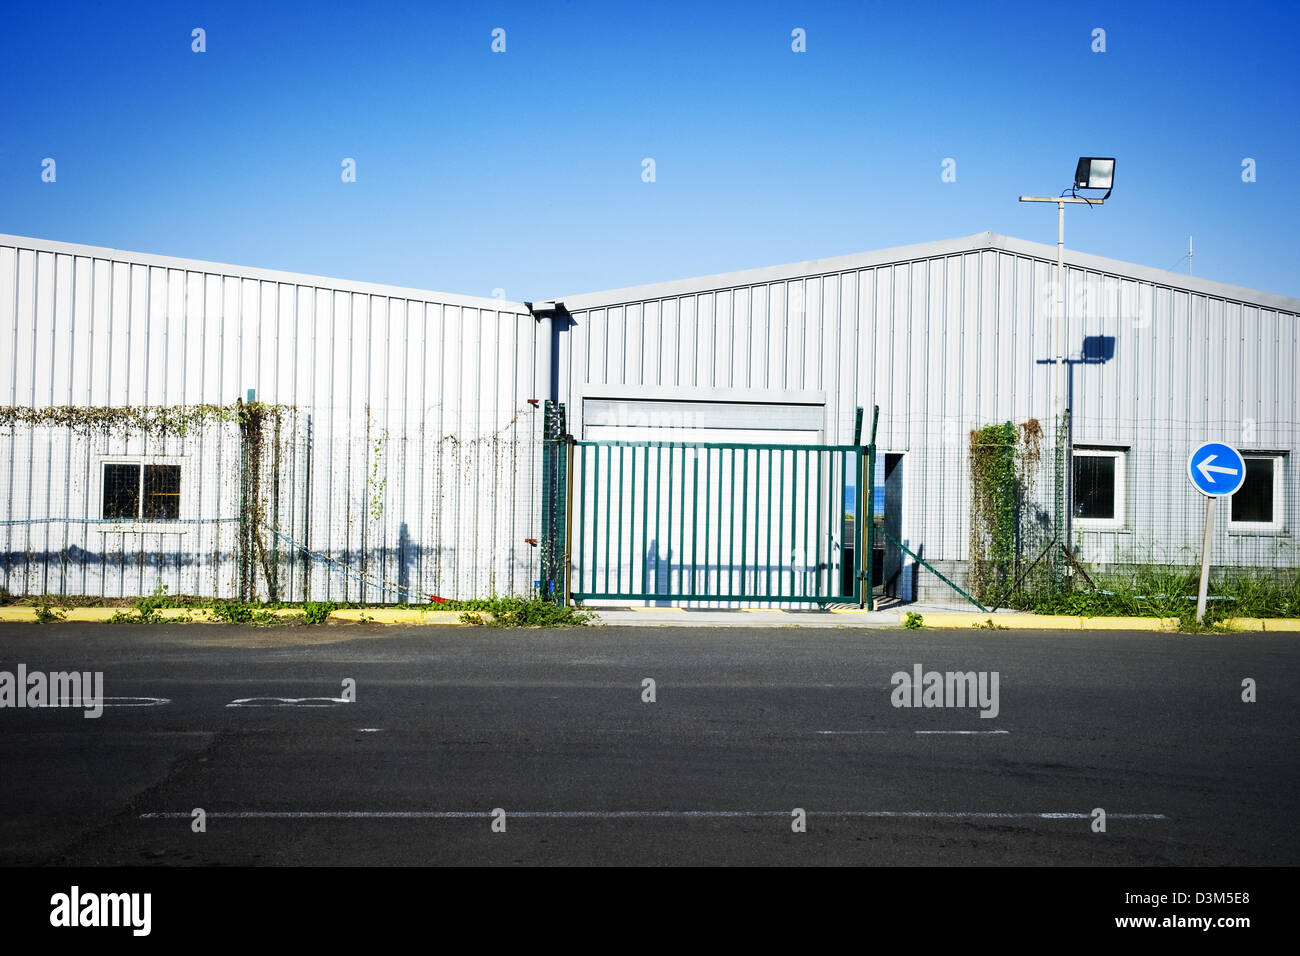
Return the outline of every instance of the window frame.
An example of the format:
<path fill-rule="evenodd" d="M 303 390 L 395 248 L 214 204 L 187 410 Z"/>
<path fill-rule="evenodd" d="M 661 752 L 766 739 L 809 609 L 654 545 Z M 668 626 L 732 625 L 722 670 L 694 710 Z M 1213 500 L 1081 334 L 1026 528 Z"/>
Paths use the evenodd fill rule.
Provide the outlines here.
<path fill-rule="evenodd" d="M 1124 529 L 1126 525 L 1127 503 L 1127 458 L 1129 449 L 1125 447 L 1084 445 L 1072 447 L 1070 458 L 1070 522 L 1075 529 L 1083 531 L 1115 531 Z M 1073 460 L 1079 457 L 1094 457 L 1111 458 L 1115 460 L 1113 497 L 1115 517 L 1111 518 L 1093 518 L 1079 517 L 1072 514 L 1077 500 Z"/>
<path fill-rule="evenodd" d="M 173 533 L 179 533 L 179 527 L 187 519 L 186 506 L 190 496 L 186 492 L 187 461 L 184 456 L 122 455 L 102 455 L 97 460 L 96 509 L 95 514 L 101 524 L 120 530 L 160 531 L 165 529 Z M 151 465 L 171 465 L 179 468 L 178 489 L 179 500 L 176 518 L 142 518 L 144 503 L 144 480 L 145 468 Z M 105 467 L 111 465 L 132 465 L 140 467 L 137 497 L 137 515 L 131 518 L 104 518 L 104 477 Z"/>
<path fill-rule="evenodd" d="M 1271 522 L 1239 521 L 1232 520 L 1231 500 L 1227 504 L 1227 528 L 1232 533 L 1275 533 L 1283 531 L 1285 526 L 1285 484 L 1284 477 L 1287 456 L 1284 452 L 1268 451 L 1241 451 L 1244 460 L 1257 459 L 1271 459 L 1273 463 L 1273 506 L 1274 518 Z"/>

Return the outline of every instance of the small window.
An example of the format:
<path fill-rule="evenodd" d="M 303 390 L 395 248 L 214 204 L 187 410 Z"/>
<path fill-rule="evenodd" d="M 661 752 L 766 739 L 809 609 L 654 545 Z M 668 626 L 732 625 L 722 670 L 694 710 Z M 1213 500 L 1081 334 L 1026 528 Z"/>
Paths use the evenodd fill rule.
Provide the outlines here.
<path fill-rule="evenodd" d="M 1245 454 L 1244 458 L 1246 466 L 1246 475 L 1242 487 L 1231 498 L 1231 513 L 1230 526 L 1240 526 L 1242 530 L 1276 529 L 1282 527 L 1282 485 L 1283 457 L 1279 455 L 1257 455 Z"/>
<path fill-rule="evenodd" d="M 162 521 L 180 519 L 180 466 L 168 464 L 104 463 L 103 503 L 102 515 L 104 519 Z"/>
<path fill-rule="evenodd" d="M 127 464 L 109 463 L 104 465 L 103 517 L 107 519 L 119 519 L 134 520 L 139 517 L 140 470 L 139 464 Z"/>
<path fill-rule="evenodd" d="M 1124 451 L 1116 450 L 1076 448 L 1073 453 L 1073 517 L 1081 527 L 1120 527 L 1124 518 Z"/>

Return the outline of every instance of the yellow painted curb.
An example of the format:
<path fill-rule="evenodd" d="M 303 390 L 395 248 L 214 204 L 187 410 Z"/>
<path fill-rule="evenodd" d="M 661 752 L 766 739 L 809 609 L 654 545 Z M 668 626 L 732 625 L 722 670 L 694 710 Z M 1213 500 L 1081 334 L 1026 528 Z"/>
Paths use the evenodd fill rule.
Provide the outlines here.
<path fill-rule="evenodd" d="M 966 613 L 922 613 L 922 624 L 927 627 L 986 627 L 991 618 L 996 629 L 1123 630 L 1168 631 L 1177 629 L 1178 621 L 1173 618 L 1095 617 L 1021 614 L 1009 615 Z M 899 624 L 906 623 L 906 612 L 900 612 Z"/>
<path fill-rule="evenodd" d="M 423 611 L 406 609 L 375 608 L 371 609 L 340 609 L 330 612 L 330 619 L 358 622 L 371 622 L 379 624 L 424 624 L 461 625 L 460 612 L 450 611 Z M 116 607 L 50 608 L 62 621 L 86 623 L 107 623 L 118 614 L 135 618 L 139 612 L 130 606 Z M 224 623 L 223 619 L 214 615 L 210 608 L 163 608 L 156 611 L 158 618 L 170 621 L 194 623 Z M 33 623 L 37 621 L 35 608 L 27 606 L 0 607 L 0 622 Z M 266 613 L 279 617 L 289 618 L 301 615 L 301 608 L 279 608 L 264 610 L 255 609 L 254 613 Z"/>
<path fill-rule="evenodd" d="M 925 627 L 955 627 L 962 628 L 984 625 L 991 619 L 998 628 L 1019 629 L 1081 629 L 1080 618 L 1076 616 L 1044 615 L 1031 615 L 1027 614 L 1005 615 L 944 612 L 946 613 L 921 613 L 922 622 Z M 899 612 L 899 623 L 905 623 L 907 612 Z"/>
<path fill-rule="evenodd" d="M 1054 615 L 1036 615 L 1024 614 L 1000 616 L 988 614 L 982 615 L 970 614 L 970 626 L 977 624 L 986 625 L 991 618 L 996 626 L 1017 629 L 1081 629 L 1081 619 L 1076 616 Z"/>
<path fill-rule="evenodd" d="M 433 624 L 446 625 L 453 624 L 458 625 L 463 623 L 460 619 L 460 611 L 425 611 L 413 609 L 379 608 L 337 609 L 329 613 L 331 619 L 363 623 L 371 623 L 389 625 L 429 625 Z"/>
<path fill-rule="evenodd" d="M 1225 620 L 1224 624 L 1233 630 L 1242 630 L 1272 632 L 1291 632 L 1300 631 L 1300 619 L 1276 618 L 1237 618 Z"/>
<path fill-rule="evenodd" d="M 1177 630 L 1179 623 L 1177 618 L 1098 617 L 1097 617 L 1081 617 L 1081 626 L 1083 630 L 1134 630 L 1167 631 Z"/>
<path fill-rule="evenodd" d="M 1265 629 L 1263 620 L 1258 618 L 1235 618 L 1222 621 L 1224 626 L 1232 630 L 1241 631 L 1262 631 Z"/>
<path fill-rule="evenodd" d="M 88 607 L 84 608 L 72 608 L 62 612 L 66 620 L 74 622 L 106 622 L 116 614 L 135 614 L 134 609 L 129 607 Z"/>

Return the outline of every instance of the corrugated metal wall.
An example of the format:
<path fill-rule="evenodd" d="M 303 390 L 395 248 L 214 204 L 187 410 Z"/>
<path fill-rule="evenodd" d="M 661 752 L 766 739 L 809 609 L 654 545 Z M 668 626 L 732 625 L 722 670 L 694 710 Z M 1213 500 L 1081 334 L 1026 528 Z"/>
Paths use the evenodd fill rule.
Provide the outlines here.
<path fill-rule="evenodd" d="M 294 406 L 293 425 L 285 425 L 281 527 L 295 543 L 281 542 L 291 562 L 285 596 L 373 601 L 403 600 L 399 587 L 456 598 L 527 592 L 536 577 L 536 551 L 524 541 L 537 535 L 540 411 L 527 402 L 536 396 L 537 324 L 524 305 L 0 236 L 0 339 L 11 353 L 0 365 L 0 400 L 16 407 L 232 404 L 253 389 L 259 402 Z M 228 424 L 185 439 L 77 437 L 65 429 L 10 428 L 0 439 L 0 491 L 3 495 L 3 587 L 25 593 L 147 594 L 163 583 L 171 593 L 232 595 L 236 580 L 231 560 L 239 499 L 238 431 Z M 160 455 L 183 461 L 182 509 L 190 525 L 107 528 L 98 522 L 100 462 L 107 457 Z"/>
<path fill-rule="evenodd" d="M 880 263 L 883 254 L 842 259 L 830 270 L 817 263 L 676 283 L 567 298 L 574 320 L 561 345 L 561 367 L 572 426 L 579 434 L 584 389 L 626 386 L 630 396 L 673 395 L 683 389 L 752 389 L 754 401 L 772 389 L 821 389 L 827 394 L 828 441 L 851 442 L 855 407 L 881 406 L 878 445 L 881 452 L 904 452 L 903 534 L 924 557 L 941 561 L 965 561 L 969 532 L 968 434 L 986 423 L 1037 418 L 1050 431 L 1053 409 L 1052 283 L 1055 259 L 1006 248 L 1033 245 L 991 236 L 932 244 L 954 251 Z M 1068 336 L 1075 443 L 1127 447 L 1127 526 L 1115 531 L 1078 533 L 1082 550 L 1113 562 L 1153 545 L 1172 555 L 1198 548 L 1204 501 L 1186 482 L 1186 456 L 1199 440 L 1228 440 L 1242 449 L 1290 451 L 1286 469 L 1287 529 L 1272 536 L 1234 534 L 1219 520 L 1215 561 L 1257 565 L 1298 564 L 1293 529 L 1300 507 L 1300 479 L 1294 454 L 1300 443 L 1296 366 L 1300 351 L 1296 314 L 1096 267 L 1093 257 L 1077 256 L 1067 270 Z M 878 260 L 857 267 L 851 259 Z M 1050 434 L 1043 457 L 1050 462 Z"/>
<path fill-rule="evenodd" d="M 540 408 L 549 362 L 539 348 L 539 326 L 523 305 L 0 236 L 0 336 L 12 358 L 0 363 L 0 402 L 29 407 L 230 404 L 255 388 L 257 400 L 295 407 L 281 437 L 278 494 L 288 597 L 397 601 L 410 591 L 453 597 L 526 592 L 536 578 L 538 515 Z M 571 322 L 559 324 L 558 390 L 574 433 L 581 436 L 584 393 L 610 400 L 715 396 L 730 403 L 824 393 L 827 443 L 850 442 L 855 408 L 880 405 L 879 449 L 904 454 L 903 534 L 912 547 L 940 563 L 965 560 L 969 533 L 968 432 L 986 423 L 1037 418 L 1051 427 L 1053 249 L 987 235 L 883 253 L 570 298 Z M 1226 440 L 1247 451 L 1284 451 L 1285 527 L 1263 535 L 1217 526 L 1214 561 L 1221 564 L 1294 565 L 1300 497 L 1296 302 L 1077 255 L 1068 257 L 1069 347 L 1075 444 L 1126 448 L 1126 524 L 1117 530 L 1077 531 L 1076 542 L 1089 560 L 1123 562 L 1141 554 L 1174 563 L 1198 549 L 1202 503 L 1184 478 L 1186 454 L 1200 440 Z M 240 479 L 238 430 L 224 426 L 186 439 L 79 437 L 62 430 L 10 428 L 0 438 L 4 587 L 11 591 L 139 595 L 165 583 L 172 593 L 231 594 Z M 161 457 L 184 461 L 182 497 L 191 526 L 105 528 L 98 524 L 101 465 L 107 457 Z"/>

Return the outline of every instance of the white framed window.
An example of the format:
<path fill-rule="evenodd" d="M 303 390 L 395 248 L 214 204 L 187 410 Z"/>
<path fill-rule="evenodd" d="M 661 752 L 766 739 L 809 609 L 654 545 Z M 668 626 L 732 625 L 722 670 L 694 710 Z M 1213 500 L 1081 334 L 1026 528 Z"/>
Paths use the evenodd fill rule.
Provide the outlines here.
<path fill-rule="evenodd" d="M 1126 489 L 1126 449 L 1075 447 L 1072 453 L 1072 513 L 1074 526 L 1081 529 L 1118 529 L 1124 526 Z"/>
<path fill-rule="evenodd" d="M 1284 523 L 1284 486 L 1285 454 L 1247 453 L 1242 454 L 1247 467 L 1244 484 L 1230 499 L 1229 530 L 1243 532 L 1280 531 Z"/>
<path fill-rule="evenodd" d="M 150 522 L 168 522 L 180 520 L 182 513 L 182 464 L 175 459 L 112 458 L 100 461 L 100 518 L 131 524 Z"/>

